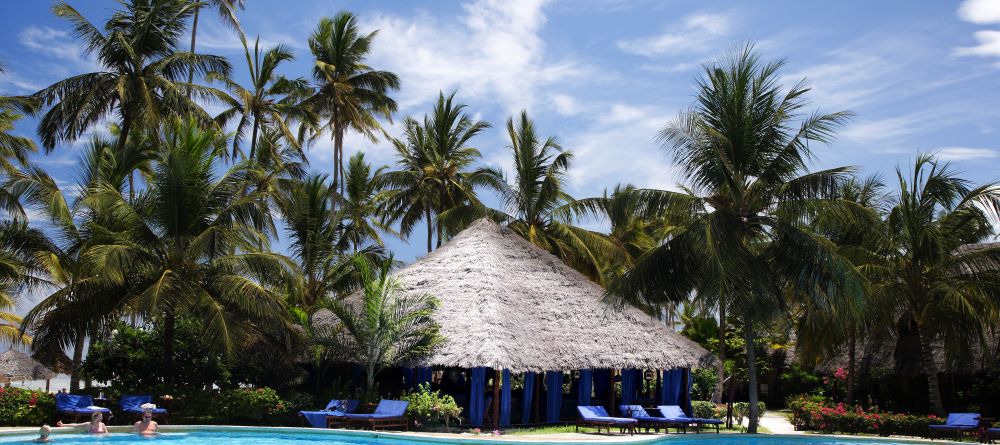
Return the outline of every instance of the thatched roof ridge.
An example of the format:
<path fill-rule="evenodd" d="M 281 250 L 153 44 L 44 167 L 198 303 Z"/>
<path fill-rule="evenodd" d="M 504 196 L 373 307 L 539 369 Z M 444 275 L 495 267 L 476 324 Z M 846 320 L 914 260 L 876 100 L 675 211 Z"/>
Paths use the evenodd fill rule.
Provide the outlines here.
<path fill-rule="evenodd" d="M 26 380 L 40 380 L 55 378 L 56 373 L 47 368 L 43 365 L 26 354 L 20 351 L 11 349 L 0 355 L 0 382 L 6 382 Z"/>
<path fill-rule="evenodd" d="M 445 340 L 433 354 L 414 365 L 472 368 L 481 366 L 517 372 L 601 368 L 665 368 L 710 366 L 715 360 L 708 351 L 638 310 L 629 308 L 619 311 L 602 302 L 604 289 L 544 250 L 538 248 L 507 228 L 483 218 L 453 238 L 439 249 L 395 272 L 407 292 L 432 294 L 442 302 L 434 317 Z"/>

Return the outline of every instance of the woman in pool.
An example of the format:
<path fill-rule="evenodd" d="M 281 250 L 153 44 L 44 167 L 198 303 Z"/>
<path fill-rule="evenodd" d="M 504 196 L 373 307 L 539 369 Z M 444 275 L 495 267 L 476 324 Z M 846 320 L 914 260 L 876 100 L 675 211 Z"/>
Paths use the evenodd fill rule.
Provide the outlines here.
<path fill-rule="evenodd" d="M 158 434 L 158 423 L 152 420 L 152 408 L 144 408 L 143 411 L 142 419 L 134 424 L 133 432 L 143 435 L 153 435 Z"/>
<path fill-rule="evenodd" d="M 101 412 L 93 412 L 90 423 L 63 423 L 61 420 L 57 422 L 56 426 L 63 427 L 67 426 L 70 427 L 86 427 L 86 432 L 93 434 L 107 434 L 108 432 L 106 425 L 102 422 L 103 416 Z"/>
<path fill-rule="evenodd" d="M 44 443 L 51 442 L 51 439 L 49 437 L 51 433 L 51 428 L 48 424 L 43 424 L 40 428 L 39 433 L 39 437 L 31 441 L 37 443 Z"/>

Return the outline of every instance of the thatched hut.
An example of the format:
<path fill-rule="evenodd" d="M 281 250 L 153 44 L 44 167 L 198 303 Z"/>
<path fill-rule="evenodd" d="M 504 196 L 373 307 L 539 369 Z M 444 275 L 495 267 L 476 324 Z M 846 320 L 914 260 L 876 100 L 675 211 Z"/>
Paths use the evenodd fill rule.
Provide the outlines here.
<path fill-rule="evenodd" d="M 604 289 L 544 250 L 538 248 L 510 230 L 484 218 L 471 225 L 439 249 L 395 272 L 407 292 L 431 294 L 441 302 L 434 316 L 444 340 L 435 352 L 415 363 L 411 376 L 403 376 L 412 384 L 431 380 L 431 369 L 463 369 L 470 383 L 466 412 L 472 425 L 482 425 L 484 416 L 491 416 L 492 424 L 511 425 L 511 378 L 519 379 L 521 421 L 528 424 L 533 410 L 538 421 L 542 410 L 539 406 L 542 384 L 535 385 L 536 373 L 544 373 L 545 399 L 544 420 L 551 423 L 573 415 L 575 408 L 562 404 L 564 379 L 570 385 L 572 400 L 581 404 L 595 403 L 592 397 L 614 409 L 616 395 L 611 380 L 619 378 L 622 386 L 621 402 L 635 402 L 641 394 L 651 395 L 654 402 L 684 405 L 689 402 L 690 368 L 713 365 L 715 359 L 706 350 L 641 311 L 631 308 L 616 310 L 603 302 Z M 493 376 L 493 396 L 484 395 L 487 376 Z"/>
<path fill-rule="evenodd" d="M 38 380 L 49 380 L 57 374 L 46 367 L 23 352 L 11 349 L 0 355 L 0 383 L 7 384 L 15 381 Z"/>

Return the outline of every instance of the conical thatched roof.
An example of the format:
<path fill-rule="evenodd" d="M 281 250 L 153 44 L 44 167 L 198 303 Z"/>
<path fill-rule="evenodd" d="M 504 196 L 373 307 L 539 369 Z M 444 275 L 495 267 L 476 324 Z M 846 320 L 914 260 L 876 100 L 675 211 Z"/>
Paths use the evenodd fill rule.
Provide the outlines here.
<path fill-rule="evenodd" d="M 696 367 L 712 365 L 714 359 L 708 351 L 636 309 L 615 310 L 601 301 L 605 290 L 553 256 L 538 248 L 510 230 L 484 218 L 476 222 L 435 251 L 396 272 L 407 292 L 431 294 L 442 303 L 434 315 L 445 340 L 432 355 L 415 365 L 472 368 L 482 366 L 515 372 L 601 368 L 655 368 Z M 333 317 L 328 312 L 320 317 Z"/>
<path fill-rule="evenodd" d="M 25 380 L 40 380 L 53 378 L 56 374 L 46 367 L 26 354 L 22 352 L 11 349 L 0 355 L 0 381 L 7 382 Z"/>

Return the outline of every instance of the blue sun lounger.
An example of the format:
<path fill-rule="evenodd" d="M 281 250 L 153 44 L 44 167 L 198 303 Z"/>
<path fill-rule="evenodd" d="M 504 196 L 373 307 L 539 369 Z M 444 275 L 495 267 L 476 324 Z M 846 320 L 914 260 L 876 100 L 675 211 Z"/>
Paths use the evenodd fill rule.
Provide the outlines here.
<path fill-rule="evenodd" d="M 384 429 L 392 427 L 402 427 L 408 431 L 408 420 L 405 415 L 408 405 L 408 401 L 382 399 L 379 403 L 374 412 L 370 414 L 357 414 L 347 413 L 342 418 L 346 420 L 349 424 L 354 424 L 359 423 L 374 430 L 379 429 Z M 334 417 L 328 417 L 328 422 L 337 419 Z"/>
<path fill-rule="evenodd" d="M 119 408 L 121 413 L 136 416 L 141 417 L 143 413 L 141 406 L 147 403 L 152 403 L 152 395 L 122 395 L 119 399 Z M 161 408 L 154 408 L 152 412 L 153 417 L 162 419 L 166 424 L 169 420 L 169 414 L 167 409 Z"/>
<path fill-rule="evenodd" d="M 93 406 L 93 400 L 91 396 L 85 395 L 76 395 L 65 393 L 57 393 L 55 397 L 57 414 L 70 417 L 71 422 L 76 422 L 82 418 L 89 418 L 93 413 L 98 412 L 102 413 L 108 420 L 112 415 L 111 410 L 106 408 Z"/>
<path fill-rule="evenodd" d="M 634 433 L 639 421 L 633 418 L 617 417 L 613 417 L 609 415 L 603 406 L 577 406 L 580 417 L 576 424 L 576 431 L 579 431 L 580 426 L 589 426 L 596 427 L 599 434 L 605 427 L 610 436 L 612 426 L 617 427 L 623 432 L 627 430 L 630 435 Z"/>
<path fill-rule="evenodd" d="M 936 433 L 955 433 L 956 438 L 961 438 L 962 433 L 973 432 L 978 428 L 980 413 L 949 413 L 945 424 L 941 425 L 929 425 L 930 431 Z"/>
<path fill-rule="evenodd" d="M 678 405 L 661 405 L 657 406 L 664 418 L 671 419 L 680 422 L 686 422 L 689 424 L 694 424 L 699 428 L 695 431 L 700 433 L 700 428 L 705 425 L 714 426 L 718 434 L 723 421 L 716 419 L 696 418 L 687 416 L 687 415 Z"/>
<path fill-rule="evenodd" d="M 622 413 L 638 421 L 640 427 L 645 427 L 647 434 L 652 427 L 657 433 L 661 427 L 667 432 L 668 427 L 675 427 L 680 432 L 686 433 L 688 422 L 684 421 L 678 421 L 675 419 L 668 419 L 664 417 L 660 417 L 650 416 L 646 410 L 641 405 L 620 405 L 619 408 Z"/>
<path fill-rule="evenodd" d="M 359 400 L 347 400 L 333 399 L 328 402 L 324 409 L 316 411 L 299 411 L 298 415 L 302 418 L 303 426 L 307 423 L 312 427 L 317 428 L 326 428 L 330 426 L 327 418 L 331 416 L 340 418 L 349 413 L 353 413 L 357 408 L 359 404 Z"/>

